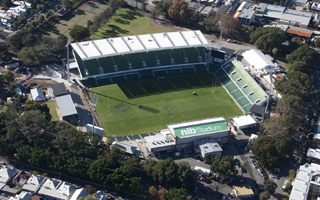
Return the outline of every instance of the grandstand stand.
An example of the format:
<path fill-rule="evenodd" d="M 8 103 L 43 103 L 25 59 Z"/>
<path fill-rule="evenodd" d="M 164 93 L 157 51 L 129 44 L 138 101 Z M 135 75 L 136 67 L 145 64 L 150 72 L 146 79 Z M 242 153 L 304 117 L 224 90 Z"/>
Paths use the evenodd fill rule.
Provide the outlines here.
<path fill-rule="evenodd" d="M 213 73 L 228 92 L 238 104 L 245 113 L 249 112 L 253 104 L 261 105 L 265 103 L 267 99 L 267 95 L 263 89 L 260 86 L 251 76 L 248 72 L 245 71 L 241 63 L 234 59 L 230 62 L 227 62 L 221 66 L 217 65 L 213 65 Z"/>
<path fill-rule="evenodd" d="M 78 69 L 84 85 L 95 86 L 122 81 L 132 80 L 134 77 L 143 78 L 172 75 L 187 73 L 201 72 L 208 71 L 207 47 L 208 43 L 200 31 L 184 31 L 178 32 L 159 33 L 135 36 L 129 36 L 82 42 L 71 44 L 73 50 L 73 54 L 78 64 Z"/>

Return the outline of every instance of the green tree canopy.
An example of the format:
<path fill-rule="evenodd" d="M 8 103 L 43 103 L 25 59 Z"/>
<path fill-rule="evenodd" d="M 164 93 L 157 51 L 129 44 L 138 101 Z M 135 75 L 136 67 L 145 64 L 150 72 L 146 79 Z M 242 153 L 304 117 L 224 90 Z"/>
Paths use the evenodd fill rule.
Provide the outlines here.
<path fill-rule="evenodd" d="M 270 194 L 271 195 L 273 195 L 274 194 L 277 187 L 277 184 L 274 182 L 270 180 L 268 180 L 264 182 L 264 187 L 263 185 L 264 190 Z"/>
<path fill-rule="evenodd" d="M 292 71 L 294 72 L 289 72 L 286 77 L 280 80 L 275 82 L 275 86 L 278 91 L 282 94 L 289 95 L 293 95 L 305 98 L 309 96 L 313 90 L 313 86 L 311 81 L 308 75 L 302 72 L 296 71 Z"/>
<path fill-rule="evenodd" d="M 291 149 L 289 140 L 281 139 L 265 135 L 260 135 L 259 137 L 252 142 L 252 150 L 254 154 L 258 157 L 261 164 L 269 169 L 274 167 L 278 165 L 281 159 L 283 158 L 290 153 Z"/>
<path fill-rule="evenodd" d="M 228 179 L 233 175 L 234 175 L 235 169 L 235 163 L 232 157 L 228 156 L 224 156 L 226 157 L 219 158 L 215 158 L 211 166 L 211 171 L 218 174 L 223 180 L 227 180 Z"/>
<path fill-rule="evenodd" d="M 88 37 L 89 37 L 90 33 L 90 31 L 86 28 L 82 26 L 78 25 L 75 25 L 70 31 L 70 36 L 74 39 L 72 40 L 79 41 L 80 41 Z"/>
<path fill-rule="evenodd" d="M 166 200 L 186 200 L 188 196 L 188 193 L 186 189 L 174 188 L 170 189 L 169 189 L 166 194 L 165 197 Z"/>
<path fill-rule="evenodd" d="M 264 51 L 266 51 L 270 53 L 273 53 L 273 49 L 282 49 L 282 44 L 287 38 L 284 31 L 278 28 L 258 28 L 257 30 L 251 33 L 250 37 L 250 41 L 255 44 L 258 48 Z"/>

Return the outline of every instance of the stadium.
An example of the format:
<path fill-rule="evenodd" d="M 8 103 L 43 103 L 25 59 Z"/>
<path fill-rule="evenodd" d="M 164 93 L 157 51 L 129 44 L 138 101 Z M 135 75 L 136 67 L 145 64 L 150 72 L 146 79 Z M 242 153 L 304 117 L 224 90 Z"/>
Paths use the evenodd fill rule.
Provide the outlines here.
<path fill-rule="evenodd" d="M 200 31 L 186 31 L 148 34 L 135 36 L 128 36 L 81 42 L 71 44 L 81 79 L 81 83 L 89 89 L 90 93 L 98 97 L 96 109 L 100 120 L 108 135 L 127 135 L 160 130 L 170 124 L 205 119 L 215 117 L 224 117 L 228 119 L 248 112 L 253 104 L 263 105 L 267 99 L 266 93 L 244 69 L 241 63 L 236 60 L 224 60 L 224 53 L 210 48 L 208 42 Z"/>

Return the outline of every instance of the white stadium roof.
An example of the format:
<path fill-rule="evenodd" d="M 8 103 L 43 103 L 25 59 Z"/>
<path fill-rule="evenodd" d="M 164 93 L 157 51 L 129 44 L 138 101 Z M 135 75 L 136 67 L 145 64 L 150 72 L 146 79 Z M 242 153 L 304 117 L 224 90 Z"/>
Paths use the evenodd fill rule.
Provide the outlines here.
<path fill-rule="evenodd" d="M 170 49 L 184 48 L 193 47 L 202 47 L 208 45 L 207 41 L 199 29 L 195 31 L 189 31 L 173 32 L 161 33 L 149 34 L 134 36 L 129 36 L 112 38 L 89 41 L 73 43 L 71 45 L 75 52 L 79 55 L 82 60 L 86 60 L 104 57 L 126 54 L 159 50 Z"/>
<path fill-rule="evenodd" d="M 264 54 L 259 50 L 253 49 L 245 51 L 242 55 L 243 57 L 248 63 L 249 64 L 258 70 L 271 69 L 273 69 L 277 66 L 273 63 L 272 63 L 270 59 Z"/>

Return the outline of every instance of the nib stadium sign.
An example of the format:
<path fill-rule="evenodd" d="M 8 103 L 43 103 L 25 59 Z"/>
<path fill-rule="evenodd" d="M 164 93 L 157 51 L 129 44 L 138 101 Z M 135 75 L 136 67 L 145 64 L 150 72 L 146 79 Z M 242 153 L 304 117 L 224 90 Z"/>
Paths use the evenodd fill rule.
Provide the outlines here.
<path fill-rule="evenodd" d="M 209 134 L 214 133 L 225 131 L 228 131 L 228 127 L 226 122 L 224 121 L 217 121 L 219 122 L 214 122 L 203 124 L 184 127 L 175 128 L 174 131 L 176 136 L 179 137 L 188 137 L 192 136 Z"/>

